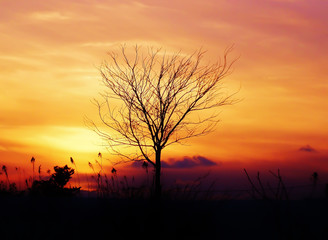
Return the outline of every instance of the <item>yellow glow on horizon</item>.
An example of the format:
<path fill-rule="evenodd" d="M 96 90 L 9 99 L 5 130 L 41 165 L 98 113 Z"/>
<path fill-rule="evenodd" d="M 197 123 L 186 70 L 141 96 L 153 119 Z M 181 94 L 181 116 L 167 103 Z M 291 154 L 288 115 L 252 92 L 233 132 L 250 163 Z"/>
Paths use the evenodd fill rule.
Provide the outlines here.
<path fill-rule="evenodd" d="M 69 154 L 73 154 L 77 152 L 80 154 L 94 154 L 94 155 L 102 149 L 102 143 L 97 135 L 89 129 L 85 127 L 59 126 L 21 126 L 14 129 L 2 129 L 3 136 L 1 141 L 16 142 L 21 145 L 7 148 L 2 147 L 3 150 L 19 152 L 23 153 L 27 151 L 42 154 L 48 154 L 50 148 L 52 152 L 65 152 Z"/>

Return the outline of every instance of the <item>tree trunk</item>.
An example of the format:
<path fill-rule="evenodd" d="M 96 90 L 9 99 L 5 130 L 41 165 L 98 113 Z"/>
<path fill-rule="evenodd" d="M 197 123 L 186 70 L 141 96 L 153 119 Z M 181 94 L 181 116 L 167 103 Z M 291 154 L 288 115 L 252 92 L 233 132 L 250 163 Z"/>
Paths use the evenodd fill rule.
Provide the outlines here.
<path fill-rule="evenodd" d="M 161 149 L 158 149 L 156 152 L 155 172 L 155 199 L 159 200 L 161 197 Z"/>

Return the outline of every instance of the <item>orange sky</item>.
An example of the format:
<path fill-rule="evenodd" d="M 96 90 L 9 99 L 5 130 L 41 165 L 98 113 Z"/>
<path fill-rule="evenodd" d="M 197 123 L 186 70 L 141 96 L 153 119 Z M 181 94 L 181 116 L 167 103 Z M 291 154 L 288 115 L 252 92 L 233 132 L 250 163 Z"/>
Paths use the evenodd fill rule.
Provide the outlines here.
<path fill-rule="evenodd" d="M 0 0 L 0 164 L 15 166 L 30 167 L 29 160 L 33 155 L 46 169 L 58 164 L 68 164 L 70 155 L 76 160 L 81 171 L 88 170 L 87 162 L 96 160 L 99 150 L 108 158 L 112 158 L 101 145 L 100 139 L 84 125 L 84 116 L 93 117 L 96 112 L 95 106 L 90 102 L 102 89 L 97 68 L 106 57 L 106 51 L 116 48 L 120 43 L 160 46 L 166 49 L 189 53 L 202 47 L 208 51 L 207 58 L 214 62 L 228 45 L 235 44 L 233 56 L 241 56 L 234 66 L 234 73 L 226 79 L 227 92 L 239 91 L 237 98 L 242 99 L 237 105 L 222 107 L 221 122 L 216 132 L 207 136 L 189 141 L 188 146 L 170 147 L 164 154 L 165 158 L 202 155 L 215 161 L 238 161 L 242 162 L 273 161 L 292 161 L 296 159 L 328 158 L 328 72 L 327 63 L 328 41 L 328 2 L 324 0 L 262 0 L 198 1 L 194 0 L 134 1 L 76 0 L 72 1 Z M 302 146 L 310 145 L 316 151 L 298 151 Z"/>

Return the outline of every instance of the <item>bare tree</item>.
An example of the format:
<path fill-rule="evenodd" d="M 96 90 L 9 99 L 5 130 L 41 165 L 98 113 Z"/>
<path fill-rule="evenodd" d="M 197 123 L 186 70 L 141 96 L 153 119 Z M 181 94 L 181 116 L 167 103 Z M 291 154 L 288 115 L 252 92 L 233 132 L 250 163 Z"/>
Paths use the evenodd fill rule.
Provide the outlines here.
<path fill-rule="evenodd" d="M 106 140 L 108 145 L 116 154 L 129 161 L 142 161 L 153 166 L 155 171 L 155 197 L 160 199 L 161 191 L 161 155 L 164 148 L 170 145 L 190 138 L 207 134 L 213 130 L 219 121 L 217 111 L 206 111 L 233 103 L 232 95 L 223 94 L 221 80 L 231 72 L 231 67 L 235 60 L 228 62 L 227 57 L 233 48 L 226 49 L 223 58 L 216 63 L 208 65 L 201 64 L 205 52 L 201 50 L 187 56 L 180 53 L 168 54 L 160 49 L 149 48 L 145 50 L 135 46 L 132 56 L 127 53 L 127 49 L 123 46 L 119 54 L 109 51 L 109 61 L 104 62 L 100 69 L 104 85 L 108 88 L 102 95 L 102 101 L 95 100 L 102 123 L 109 131 L 92 122 L 92 127 L 100 136 Z M 129 148 L 129 152 L 122 150 L 124 146 Z M 121 103 L 120 107 L 114 106 L 117 102 Z"/>

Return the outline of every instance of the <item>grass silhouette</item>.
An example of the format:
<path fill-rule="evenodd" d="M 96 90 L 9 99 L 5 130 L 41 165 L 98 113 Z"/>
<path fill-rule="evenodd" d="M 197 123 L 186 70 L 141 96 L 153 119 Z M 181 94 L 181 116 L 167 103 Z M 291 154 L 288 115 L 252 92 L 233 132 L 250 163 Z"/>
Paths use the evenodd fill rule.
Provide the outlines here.
<path fill-rule="evenodd" d="M 159 239 L 267 239 L 327 239 L 328 235 L 327 229 L 328 225 L 325 217 L 328 213 L 327 199 L 314 197 L 313 191 L 319 191 L 318 174 L 314 175 L 312 180 L 314 187 L 310 189 L 310 197 L 294 201 L 291 197 L 289 188 L 286 184 L 280 171 L 269 171 L 272 182 L 266 182 L 259 172 L 253 176 L 245 170 L 246 178 L 251 187 L 247 192 L 251 198 L 241 200 L 235 199 L 227 193 L 214 190 L 216 183 L 208 181 L 209 174 L 205 174 L 189 182 L 164 187 L 161 204 L 154 204 L 152 197 L 152 180 L 146 178 L 144 182 L 136 181 L 134 177 L 120 176 L 120 170 L 115 168 L 104 168 L 100 158 L 93 163 L 88 164 L 92 172 L 89 185 L 93 185 L 95 196 L 78 194 L 78 187 L 68 187 L 72 176 L 78 173 L 68 166 L 56 167 L 51 175 L 50 170 L 44 172 L 39 164 L 38 173 L 38 180 L 29 177 L 25 179 L 26 185 L 25 189 L 18 190 L 10 174 L 14 170 L 6 166 L 1 167 L 0 196 L 0 203 L 3 208 L 0 220 L 1 239 L 68 239 L 89 238 L 95 239 L 104 237 L 124 239 L 134 237 L 152 238 L 156 233 Z M 144 167 L 147 175 L 151 178 L 148 168 Z M 71 165 L 75 163 L 72 158 Z M 19 167 L 14 169 L 19 172 Z"/>

